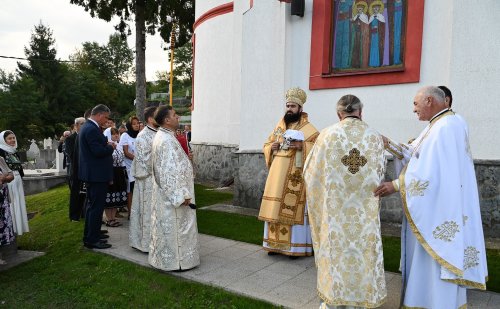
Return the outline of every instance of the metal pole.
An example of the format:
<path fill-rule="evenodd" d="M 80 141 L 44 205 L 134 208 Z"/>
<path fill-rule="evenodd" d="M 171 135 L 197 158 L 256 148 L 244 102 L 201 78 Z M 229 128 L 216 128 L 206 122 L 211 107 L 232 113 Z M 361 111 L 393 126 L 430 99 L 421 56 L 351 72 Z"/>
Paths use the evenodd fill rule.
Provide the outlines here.
<path fill-rule="evenodd" d="M 169 86 L 170 102 L 170 106 L 173 106 L 173 81 L 174 65 L 173 67 L 174 61 L 174 57 L 175 37 L 176 23 L 174 23 L 172 27 L 170 42 L 170 82 Z"/>

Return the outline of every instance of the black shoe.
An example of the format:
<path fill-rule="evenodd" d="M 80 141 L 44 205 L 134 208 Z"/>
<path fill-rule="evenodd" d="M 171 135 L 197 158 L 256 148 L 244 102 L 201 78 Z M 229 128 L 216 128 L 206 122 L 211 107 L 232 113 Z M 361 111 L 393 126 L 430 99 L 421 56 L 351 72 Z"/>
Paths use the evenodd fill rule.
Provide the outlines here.
<path fill-rule="evenodd" d="M 288 255 L 289 259 L 294 260 L 298 259 L 300 257 L 298 256 L 289 256 Z"/>
<path fill-rule="evenodd" d="M 86 248 L 93 249 L 106 249 L 111 247 L 113 245 L 103 242 L 98 242 L 96 243 L 92 243 L 94 244 L 88 243 L 84 243 L 84 245 Z"/>
<path fill-rule="evenodd" d="M 108 234 L 108 230 L 100 230 L 100 233 L 103 234 Z"/>
<path fill-rule="evenodd" d="M 109 238 L 109 235 L 105 234 L 100 234 L 99 237 L 100 240 L 103 240 Z"/>
<path fill-rule="evenodd" d="M 267 252 L 268 256 L 278 255 L 280 253 L 277 252 L 269 251 Z"/>

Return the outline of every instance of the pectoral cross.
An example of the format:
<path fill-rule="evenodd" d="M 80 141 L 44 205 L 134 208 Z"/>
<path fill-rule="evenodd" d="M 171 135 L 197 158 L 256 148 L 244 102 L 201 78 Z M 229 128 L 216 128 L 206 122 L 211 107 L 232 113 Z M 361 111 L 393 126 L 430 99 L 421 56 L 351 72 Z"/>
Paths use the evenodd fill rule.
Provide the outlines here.
<path fill-rule="evenodd" d="M 367 159 L 364 156 L 360 155 L 360 153 L 358 149 L 354 148 L 353 149 L 349 151 L 349 155 L 344 155 L 346 156 L 342 157 L 341 162 L 346 166 L 348 166 L 348 170 L 353 174 L 357 173 L 359 171 L 360 167 L 365 165 L 367 163 Z"/>

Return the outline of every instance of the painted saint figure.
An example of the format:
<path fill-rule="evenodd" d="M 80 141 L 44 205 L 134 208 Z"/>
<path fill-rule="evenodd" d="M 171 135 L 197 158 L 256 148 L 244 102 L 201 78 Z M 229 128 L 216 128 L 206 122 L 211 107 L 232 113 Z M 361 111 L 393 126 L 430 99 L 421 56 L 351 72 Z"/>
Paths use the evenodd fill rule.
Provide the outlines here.
<path fill-rule="evenodd" d="M 366 14 L 368 10 L 368 4 L 364 1 L 359 1 L 355 3 L 356 12 L 353 12 L 353 16 L 351 21 L 352 25 L 352 33 L 351 56 L 351 67 L 358 68 L 364 68 L 368 67 L 369 45 L 369 30 L 368 15 Z"/>
<path fill-rule="evenodd" d="M 347 68 L 349 63 L 350 41 L 349 43 L 351 9 L 353 0 L 340 0 L 338 4 L 337 18 L 335 26 L 335 59 L 334 68 Z"/>
<path fill-rule="evenodd" d="M 384 8 L 382 1 L 378 0 L 373 2 L 370 6 L 369 10 L 370 16 L 369 21 L 371 38 L 370 43 L 370 52 L 369 67 L 379 67 L 383 62 L 384 49 L 385 27 L 385 18 L 383 14 Z"/>
<path fill-rule="evenodd" d="M 394 35 L 393 58 L 393 64 L 401 64 L 401 40 L 402 22 L 403 8 L 403 4 L 402 0 L 396 0 L 394 3 L 394 18 L 393 23 Z"/>

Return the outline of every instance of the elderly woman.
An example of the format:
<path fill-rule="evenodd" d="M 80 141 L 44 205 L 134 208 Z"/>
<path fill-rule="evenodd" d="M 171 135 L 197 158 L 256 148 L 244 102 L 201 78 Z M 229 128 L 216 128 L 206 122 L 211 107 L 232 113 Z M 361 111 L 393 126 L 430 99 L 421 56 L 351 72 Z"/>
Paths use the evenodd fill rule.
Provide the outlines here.
<path fill-rule="evenodd" d="M 12 220 L 9 200 L 8 193 L 7 183 L 11 182 L 14 178 L 13 173 L 7 165 L 4 159 L 0 157 L 0 246 L 8 245 L 13 242 L 15 238 L 13 228 L 13 224 Z M 3 258 L 0 251 L 0 266 L 7 263 L 1 258 Z"/>
<path fill-rule="evenodd" d="M 9 195 L 12 215 L 12 220 L 14 224 L 14 231 L 17 235 L 21 235 L 26 232 L 29 232 L 28 222 L 23 185 L 22 178 L 24 174 L 21 162 L 17 153 L 17 142 L 15 134 L 11 131 L 7 130 L 0 133 L 0 157 L 4 158 L 7 165 L 14 172 L 14 180 L 8 184 Z"/>

